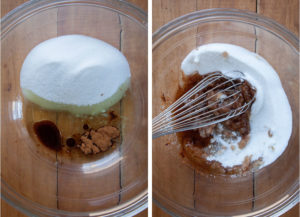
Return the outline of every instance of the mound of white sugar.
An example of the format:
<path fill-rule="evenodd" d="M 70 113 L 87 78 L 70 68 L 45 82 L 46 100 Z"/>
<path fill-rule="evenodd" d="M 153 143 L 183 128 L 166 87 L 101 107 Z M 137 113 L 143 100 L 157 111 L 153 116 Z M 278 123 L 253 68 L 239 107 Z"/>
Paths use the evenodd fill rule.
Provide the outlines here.
<path fill-rule="evenodd" d="M 282 154 L 287 146 L 292 130 L 292 112 L 286 95 L 280 81 L 279 77 L 276 72 L 268 62 L 260 56 L 241 47 L 229 44 L 214 43 L 201 46 L 189 53 L 183 61 L 181 67 L 186 75 L 193 73 L 197 71 L 201 74 L 205 74 L 216 71 L 220 71 L 224 74 L 230 77 L 237 78 L 241 77 L 247 80 L 250 84 L 256 88 L 256 99 L 251 108 L 250 123 L 250 138 L 248 144 L 242 149 L 238 148 L 237 144 L 240 140 L 228 142 L 221 140 L 216 134 L 214 140 L 221 142 L 226 147 L 222 151 L 208 157 L 208 160 L 215 160 L 220 162 L 225 167 L 230 167 L 242 164 L 244 160 L 247 156 L 251 157 L 252 162 L 262 157 L 263 162 L 262 167 L 272 163 Z"/>
<path fill-rule="evenodd" d="M 128 88 L 130 79 L 130 70 L 129 65 L 125 57 L 119 50 L 108 44 L 100 40 L 82 35 L 66 35 L 47 40 L 39 44 L 30 51 L 23 64 L 20 75 L 20 81 L 22 90 L 25 97 L 31 101 L 39 105 L 48 109 L 61 110 L 69 111 L 75 114 L 96 114 L 105 110 L 120 100 Z"/>

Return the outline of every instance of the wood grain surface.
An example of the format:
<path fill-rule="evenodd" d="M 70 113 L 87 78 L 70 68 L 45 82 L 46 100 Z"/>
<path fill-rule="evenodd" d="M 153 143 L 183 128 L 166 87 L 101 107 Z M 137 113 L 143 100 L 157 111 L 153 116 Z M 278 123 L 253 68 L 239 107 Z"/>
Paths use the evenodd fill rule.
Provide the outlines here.
<path fill-rule="evenodd" d="M 173 0 L 153 0 L 152 2 L 153 10 L 153 27 L 152 31 L 154 32 L 163 25 L 176 18 L 185 14 L 195 11 L 203 9 L 216 8 L 229 8 L 242 9 L 252 11 L 273 19 L 279 23 L 283 25 L 299 37 L 299 0 L 228 0 L 224 1 L 218 0 L 193 0 L 189 1 Z M 171 216 L 165 212 L 161 209 L 153 202 L 153 217 L 166 217 Z M 282 216 L 287 217 L 294 217 L 299 216 L 299 204 L 293 208 Z M 247 49 L 253 50 L 255 48 L 253 47 Z M 176 196 L 172 194 L 172 198 L 176 198 Z M 160 159 L 160 161 L 164 162 L 164 159 Z M 186 188 L 188 186 L 182 185 Z M 186 189 L 185 192 L 189 192 Z M 188 172 L 186 175 L 189 176 Z M 250 187 L 252 188 L 252 183 Z M 172 184 L 172 180 L 170 183 Z"/>
<path fill-rule="evenodd" d="M 121 50 L 129 55 L 131 50 L 136 48 L 135 37 L 139 37 L 142 36 L 131 27 L 131 23 L 126 23 L 126 18 L 122 24 L 122 25 L 126 26 L 126 31 L 123 31 L 121 36 L 118 29 L 116 33 L 111 35 L 119 35 L 123 39 L 110 37 L 110 31 L 102 28 L 101 21 L 105 16 L 108 17 L 112 15 L 103 13 L 94 15 L 100 22 L 97 23 L 98 27 L 96 28 L 90 29 L 89 33 L 91 36 L 100 34 L 103 40 L 109 41 L 113 45 Z M 59 178 L 61 177 L 66 177 L 61 175 L 58 169 L 58 183 L 68 183 L 69 187 L 67 188 L 57 188 L 55 179 L 53 179 L 53 183 L 51 185 L 51 179 L 46 177 L 55 177 L 53 175 L 47 174 L 40 174 L 40 170 L 32 168 L 32 174 L 23 174 L 28 176 L 23 179 L 24 180 L 15 181 L 16 186 L 21 186 L 28 191 L 35 191 L 41 189 L 45 190 L 45 187 L 36 185 L 36 189 L 34 190 L 29 186 L 18 184 L 19 181 L 29 180 L 25 183 L 31 184 L 30 176 L 36 176 L 45 177 L 44 183 L 48 183 L 47 191 L 52 192 L 56 192 L 60 195 L 73 195 L 72 197 L 77 198 L 80 196 L 86 197 L 88 195 L 82 195 L 80 188 L 84 189 L 87 180 L 79 180 L 75 183 L 71 183 L 73 179 Z M 114 188 L 118 189 L 121 186 L 131 182 L 137 176 L 133 171 L 143 170 L 145 169 L 134 161 L 141 160 L 147 162 L 147 158 L 139 159 L 136 157 L 139 150 L 135 149 L 128 158 L 129 162 L 125 162 L 136 166 L 136 169 L 128 171 L 127 167 L 120 165 L 120 172 L 107 176 L 107 181 L 100 183 L 95 183 L 87 182 L 91 185 L 99 186 L 100 185 L 105 189 Z M 72 130 L 65 123 L 70 121 L 73 118 L 66 115 L 56 115 L 53 113 L 41 112 L 33 109 L 32 111 L 26 111 L 32 113 L 32 121 L 43 119 L 43 117 L 52 118 L 60 128 L 64 130 L 64 134 L 72 134 Z M 54 208 L 57 206 L 62 209 L 70 210 L 83 209 L 85 205 L 84 203 L 74 203 L 70 204 L 64 200 L 62 199 L 58 201 L 54 198 L 40 198 L 44 204 Z M 26 215 L 18 211 L 3 200 L 1 200 L 1 216 L 6 217 L 25 217 Z M 27 1 L 25 0 L 1 0 L 1 17 L 2 17 L 11 10 Z M 57 32 L 53 32 L 54 35 L 64 34 L 64 31 L 79 33 L 85 29 L 80 30 L 76 29 L 76 24 L 62 22 L 58 22 Z M 105 206 L 113 205 L 132 197 L 135 192 L 129 191 L 122 194 L 118 200 L 114 201 L 109 201 Z M 128 0 L 133 4 L 139 7 L 147 12 L 148 4 L 147 0 Z M 64 8 L 65 11 L 59 11 L 58 16 L 54 15 L 51 19 L 64 20 L 64 16 L 68 16 L 68 13 L 74 13 L 74 11 L 68 11 L 68 9 Z M 147 64 L 147 57 L 143 56 L 130 56 L 127 58 L 137 60 L 145 65 Z M 123 104 L 127 105 L 122 108 L 122 112 L 129 117 L 132 105 L 128 102 Z M 118 17 L 112 17 L 109 22 L 111 22 L 111 26 L 119 26 L 120 18 Z M 56 157 L 60 163 L 69 163 L 59 156 L 51 156 L 54 161 Z M 144 217 L 148 216 L 147 209 L 135 216 L 139 217 Z M 120 104 L 115 106 L 115 110 L 119 114 L 118 110 L 122 105 Z M 88 20 L 84 19 L 76 21 L 80 22 L 88 22 Z M 73 120 L 75 126 L 77 121 Z M 91 10 L 87 13 L 94 13 Z M 119 174 L 123 178 L 119 179 Z M 118 28 L 109 28 L 115 30 Z M 140 69 L 131 69 L 135 71 Z M 34 171 L 39 171 L 39 173 L 35 173 Z M 22 30 L 26 33 L 26 29 Z M 119 42 L 123 40 L 123 44 Z M 120 179 L 122 183 L 118 183 Z M 142 190 L 145 186 L 141 186 Z M 123 51 L 122 46 L 125 46 Z M 34 194 L 29 192 L 29 195 Z M 70 28 L 72 29 L 66 29 L 66 27 Z M 145 37 L 145 44 L 147 40 Z M 144 86 L 148 84 L 141 84 Z"/>

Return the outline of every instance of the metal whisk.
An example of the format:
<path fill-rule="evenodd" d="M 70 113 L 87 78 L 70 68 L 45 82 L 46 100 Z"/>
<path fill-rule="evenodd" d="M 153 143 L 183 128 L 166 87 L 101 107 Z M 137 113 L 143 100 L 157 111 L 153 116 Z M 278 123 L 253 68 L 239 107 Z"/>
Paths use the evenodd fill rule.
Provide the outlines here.
<path fill-rule="evenodd" d="M 245 112 L 251 105 L 254 100 L 254 97 L 248 101 L 244 101 L 243 105 L 237 106 L 237 102 L 239 101 L 242 94 L 238 87 L 242 85 L 243 80 L 230 78 L 219 72 L 214 72 L 204 78 L 176 101 L 165 110 L 153 119 L 152 128 L 152 137 L 155 138 L 165 135 L 188 130 L 200 128 L 222 122 L 239 115 Z"/>

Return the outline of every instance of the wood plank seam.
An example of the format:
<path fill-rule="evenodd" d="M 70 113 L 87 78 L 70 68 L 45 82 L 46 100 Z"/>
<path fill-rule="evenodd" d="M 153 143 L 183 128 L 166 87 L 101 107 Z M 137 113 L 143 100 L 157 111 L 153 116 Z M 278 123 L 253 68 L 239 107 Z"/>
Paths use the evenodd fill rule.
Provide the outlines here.
<path fill-rule="evenodd" d="M 59 175 L 58 170 L 58 154 L 56 149 L 56 206 L 58 210 L 59 208 L 59 186 L 58 173 Z M 58 26 L 59 26 L 58 22 L 59 18 L 59 12 L 60 8 L 57 9 L 56 18 L 57 27 L 56 33 L 58 37 L 59 33 L 59 29 Z M 58 115 L 56 111 L 56 121 L 55 123 L 57 127 L 58 124 Z"/>
<path fill-rule="evenodd" d="M 56 152 L 56 206 L 58 210 L 59 208 L 59 198 L 58 200 L 59 193 L 58 174 L 58 161 L 57 150 Z M 56 123 L 57 125 L 57 120 Z"/>
<path fill-rule="evenodd" d="M 255 39 L 255 43 L 254 52 L 257 53 L 257 39 L 258 41 L 257 37 L 257 33 L 255 25 L 254 27 Z"/>
<path fill-rule="evenodd" d="M 255 172 L 252 172 L 252 205 L 251 210 L 254 211 L 255 205 Z"/>
<path fill-rule="evenodd" d="M 195 210 L 196 207 L 196 171 L 194 168 L 193 170 L 194 181 L 193 186 L 194 184 L 193 189 L 193 206 Z M 198 2 L 199 1 L 195 0 L 195 11 L 198 11 Z M 197 45 L 197 36 L 195 41 L 196 43 L 196 47 Z M 198 30 L 197 28 L 197 32 L 198 34 Z"/>
<path fill-rule="evenodd" d="M 256 186 L 255 182 L 256 184 L 255 177 L 255 172 L 256 171 L 252 172 L 252 201 L 251 210 L 254 211 L 255 207 L 256 190 Z M 255 25 L 254 28 L 255 39 L 254 46 L 254 52 L 257 53 L 257 33 Z M 258 13 L 259 9 L 259 0 L 256 0 L 255 12 Z"/>
<path fill-rule="evenodd" d="M 122 198 L 121 191 L 123 187 L 122 178 L 122 161 L 120 161 L 119 164 L 119 186 L 120 188 L 118 202 L 117 204 L 119 205 L 121 202 Z M 120 29 L 119 45 L 119 49 L 121 53 L 123 49 L 122 43 L 123 39 L 123 24 L 122 19 L 120 15 L 121 14 L 118 14 Z M 121 156 L 122 154 L 122 145 L 123 141 L 122 128 L 122 120 L 121 120 L 119 125 L 120 133 L 120 137 L 119 152 Z M 121 118 L 123 117 L 123 113 L 122 98 L 119 104 L 120 106 L 120 116 Z"/>
<path fill-rule="evenodd" d="M 194 184 L 193 188 L 194 186 L 193 192 L 193 196 L 194 204 L 193 205 L 195 210 L 196 206 L 196 196 L 195 198 L 196 192 L 196 170 L 194 169 L 193 171 L 194 175 L 193 173 L 194 179 L 194 181 L 193 186 Z"/>

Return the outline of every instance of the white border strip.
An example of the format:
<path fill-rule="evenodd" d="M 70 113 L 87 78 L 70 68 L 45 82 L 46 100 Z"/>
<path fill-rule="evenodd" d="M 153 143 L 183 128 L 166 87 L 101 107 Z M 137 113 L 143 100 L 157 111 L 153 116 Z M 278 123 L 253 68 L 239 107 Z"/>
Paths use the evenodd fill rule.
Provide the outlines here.
<path fill-rule="evenodd" d="M 152 217 L 152 0 L 148 0 L 148 217 Z"/>

